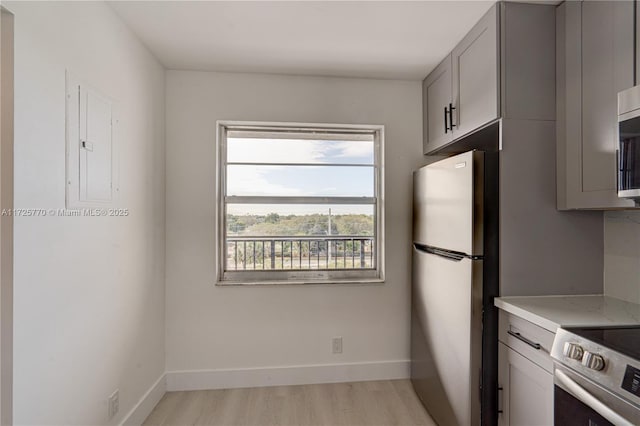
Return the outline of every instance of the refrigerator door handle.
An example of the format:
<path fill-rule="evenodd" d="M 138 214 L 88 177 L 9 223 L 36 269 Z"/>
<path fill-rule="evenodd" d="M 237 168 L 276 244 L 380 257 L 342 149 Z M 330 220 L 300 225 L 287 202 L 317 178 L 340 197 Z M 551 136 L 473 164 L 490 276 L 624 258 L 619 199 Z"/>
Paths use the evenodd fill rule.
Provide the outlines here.
<path fill-rule="evenodd" d="M 468 255 L 464 253 L 425 245 L 418 243 L 414 243 L 414 248 L 418 251 L 425 253 L 431 254 L 445 258 L 457 262 L 462 260 L 466 258 L 472 260 L 482 260 L 483 256 L 472 255 Z"/>

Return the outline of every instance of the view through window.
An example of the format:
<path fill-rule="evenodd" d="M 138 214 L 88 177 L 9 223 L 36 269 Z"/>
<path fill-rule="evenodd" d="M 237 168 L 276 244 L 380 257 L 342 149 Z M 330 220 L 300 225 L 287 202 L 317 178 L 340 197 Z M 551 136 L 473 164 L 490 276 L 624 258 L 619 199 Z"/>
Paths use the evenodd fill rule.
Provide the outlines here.
<path fill-rule="evenodd" d="M 256 125 L 219 123 L 219 153 L 220 233 L 223 237 L 220 246 L 220 278 L 223 282 L 344 280 L 381 278 L 381 172 L 382 126 L 309 127 L 294 125 Z"/>

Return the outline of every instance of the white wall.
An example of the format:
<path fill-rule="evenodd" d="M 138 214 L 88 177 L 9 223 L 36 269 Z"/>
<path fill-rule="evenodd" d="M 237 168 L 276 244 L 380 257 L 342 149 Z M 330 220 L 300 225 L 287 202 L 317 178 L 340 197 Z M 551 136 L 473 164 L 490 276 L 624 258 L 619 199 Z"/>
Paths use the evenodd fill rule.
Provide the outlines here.
<path fill-rule="evenodd" d="M 12 424 L 13 350 L 13 216 L 3 215 L 0 219 L 0 357 L 0 425 Z M 0 209 L 13 209 L 13 147 L 14 143 L 13 130 L 13 123 L 14 119 L 13 108 L 14 99 L 13 94 L 14 63 L 13 58 L 13 17 L 10 13 L 0 6 Z"/>
<path fill-rule="evenodd" d="M 640 304 L 640 212 L 628 211 L 620 212 L 606 212 L 605 217 L 605 243 L 604 266 L 605 270 L 604 279 L 604 290 L 607 295 Z"/>
<path fill-rule="evenodd" d="M 164 371 L 164 311 L 164 70 L 104 2 L 6 2 L 5 6 L 15 13 L 15 204 L 15 208 L 62 209 L 65 205 L 65 68 L 104 94 L 118 100 L 120 110 L 120 206 L 131 210 L 130 217 L 15 217 L 15 265 L 14 420 L 16 424 L 107 424 L 107 396 L 118 387 L 120 391 L 120 413 L 110 423 L 117 424 Z"/>
<path fill-rule="evenodd" d="M 410 304 L 412 172 L 424 161 L 421 152 L 421 83 L 393 81 L 244 74 L 168 71 L 166 79 L 167 169 L 167 371 L 210 370 L 329 364 L 406 361 L 409 356 L 409 326 Z M 216 287 L 215 173 L 216 169 L 215 144 L 216 120 L 235 120 L 385 124 L 386 244 L 386 283 L 363 285 L 310 285 L 247 287 Z M 343 336 L 344 352 L 339 355 L 331 354 L 332 336 Z"/>

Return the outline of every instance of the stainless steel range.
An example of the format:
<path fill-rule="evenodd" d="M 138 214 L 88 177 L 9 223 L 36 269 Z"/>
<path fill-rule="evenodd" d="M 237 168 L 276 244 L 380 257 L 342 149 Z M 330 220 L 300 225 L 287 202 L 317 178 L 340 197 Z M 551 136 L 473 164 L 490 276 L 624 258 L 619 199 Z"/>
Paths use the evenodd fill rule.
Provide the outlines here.
<path fill-rule="evenodd" d="M 556 425 L 570 426 L 575 425 L 599 426 L 606 425 L 640 425 L 640 325 L 627 327 L 587 327 L 559 329 L 556 335 L 551 352 L 555 365 L 554 417 Z"/>

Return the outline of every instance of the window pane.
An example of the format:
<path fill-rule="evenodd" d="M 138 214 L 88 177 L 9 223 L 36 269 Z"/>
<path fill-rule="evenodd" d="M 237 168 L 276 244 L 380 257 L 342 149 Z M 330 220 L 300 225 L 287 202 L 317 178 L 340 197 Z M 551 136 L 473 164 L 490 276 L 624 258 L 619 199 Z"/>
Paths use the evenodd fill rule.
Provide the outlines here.
<path fill-rule="evenodd" d="M 368 141 L 328 140 L 269 139 L 255 138 L 227 138 L 227 161 L 231 163 L 235 162 L 248 163 L 314 163 L 323 164 L 327 163 L 348 164 L 374 164 L 374 148 L 373 137 Z"/>
<path fill-rule="evenodd" d="M 370 269 L 375 268 L 376 251 L 374 235 L 374 205 L 302 205 L 228 204 L 227 209 L 226 224 L 227 228 L 225 270 L 230 271 L 253 270 L 285 271 L 290 270 L 339 270 Z"/>
<path fill-rule="evenodd" d="M 374 193 L 374 168 L 358 166 L 354 167 L 346 166 L 266 166 L 228 165 L 227 170 L 227 196 L 343 196 L 372 197 Z"/>

